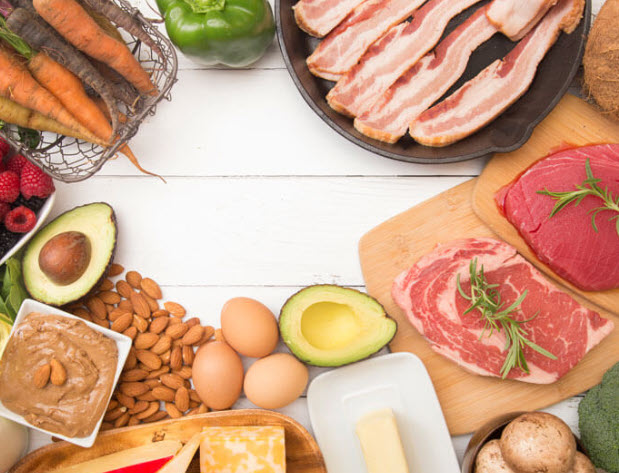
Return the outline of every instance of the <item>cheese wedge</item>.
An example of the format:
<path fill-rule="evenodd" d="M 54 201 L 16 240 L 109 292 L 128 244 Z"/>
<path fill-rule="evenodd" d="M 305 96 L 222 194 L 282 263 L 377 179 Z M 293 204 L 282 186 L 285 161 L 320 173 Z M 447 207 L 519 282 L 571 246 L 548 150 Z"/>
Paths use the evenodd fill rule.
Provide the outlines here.
<path fill-rule="evenodd" d="M 359 438 L 367 467 L 368 473 L 409 473 L 395 417 L 392 410 L 388 408 L 371 412 L 361 417 L 357 424 L 356 431 Z"/>
<path fill-rule="evenodd" d="M 186 473 L 192 461 L 195 454 L 199 447 L 202 436 L 202 433 L 198 433 L 191 437 L 191 438 L 172 460 L 165 464 L 157 473 Z"/>
<path fill-rule="evenodd" d="M 201 473 L 285 473 L 286 469 L 285 458 L 285 441 L 284 428 L 276 426 L 268 426 L 264 427 L 208 427 L 204 429 L 200 449 L 200 461 Z"/>

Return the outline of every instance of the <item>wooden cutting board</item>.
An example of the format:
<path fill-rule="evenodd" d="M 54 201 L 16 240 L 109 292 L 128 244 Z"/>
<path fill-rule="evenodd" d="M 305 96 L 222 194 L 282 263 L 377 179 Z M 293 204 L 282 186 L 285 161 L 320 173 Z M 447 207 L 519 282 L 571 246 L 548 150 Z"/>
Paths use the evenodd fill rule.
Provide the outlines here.
<path fill-rule="evenodd" d="M 619 289 L 599 292 L 589 292 L 580 290 L 553 272 L 551 268 L 540 261 L 512 225 L 501 214 L 494 200 L 495 193 L 504 186 L 510 183 L 535 162 L 551 153 L 553 149 L 567 144 L 579 146 L 612 142 L 619 143 L 619 124 L 610 121 L 604 117 L 593 107 L 575 96 L 566 95 L 553 111 L 535 130 L 530 140 L 519 150 L 506 154 L 497 154 L 488 164 L 479 178 L 473 194 L 473 207 L 475 212 L 499 237 L 517 248 L 521 254 L 545 273 L 569 288 L 604 308 L 619 313 Z"/>
<path fill-rule="evenodd" d="M 45 446 L 29 454 L 11 469 L 9 473 L 38 473 L 51 472 L 55 469 L 77 464 L 109 454 L 163 440 L 178 440 L 184 443 L 206 426 L 258 426 L 273 425 L 284 426 L 285 432 L 287 473 L 327 473 L 323 458 L 319 448 L 315 441 L 305 428 L 291 418 L 276 412 L 254 409 L 245 409 L 216 412 L 121 429 L 101 433 L 92 448 L 85 449 L 63 441 Z M 197 454 L 187 473 L 200 473 Z"/>
<path fill-rule="evenodd" d="M 422 359 L 431 377 L 452 435 L 464 434 L 475 430 L 491 418 L 510 411 L 539 409 L 582 392 L 599 383 L 604 372 L 619 360 L 619 317 L 599 310 L 589 302 L 577 296 L 578 301 L 600 312 L 603 316 L 612 318 L 616 328 L 600 345 L 593 350 L 573 369 L 557 382 L 550 385 L 535 385 L 516 381 L 485 377 L 471 374 L 433 351 L 425 340 L 412 326 L 391 297 L 392 282 L 396 276 L 414 264 L 420 257 L 434 249 L 436 244 L 460 238 L 479 237 L 496 237 L 473 212 L 471 203 L 475 179 L 458 186 L 393 218 L 370 231 L 361 239 L 359 249 L 362 269 L 368 293 L 375 297 L 398 323 L 398 331 L 390 346 L 393 352 L 405 351 L 414 353 Z"/>

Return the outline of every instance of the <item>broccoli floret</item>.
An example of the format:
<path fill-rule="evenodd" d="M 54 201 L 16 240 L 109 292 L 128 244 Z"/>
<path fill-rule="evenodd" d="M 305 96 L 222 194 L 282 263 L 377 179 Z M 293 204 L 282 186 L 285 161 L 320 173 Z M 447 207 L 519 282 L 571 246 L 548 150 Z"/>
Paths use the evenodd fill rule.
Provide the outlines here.
<path fill-rule="evenodd" d="M 604 375 L 601 384 L 591 389 L 586 395 L 579 405 L 579 426 L 582 442 L 587 450 L 590 458 L 596 466 L 605 470 L 610 473 L 619 473 L 619 362 Z"/>

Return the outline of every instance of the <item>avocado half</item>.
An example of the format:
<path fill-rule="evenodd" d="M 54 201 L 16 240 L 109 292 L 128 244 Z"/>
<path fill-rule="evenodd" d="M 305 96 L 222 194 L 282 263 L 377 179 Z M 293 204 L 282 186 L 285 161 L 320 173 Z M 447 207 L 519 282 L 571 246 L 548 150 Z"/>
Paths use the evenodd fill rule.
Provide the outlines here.
<path fill-rule="evenodd" d="M 355 290 L 333 285 L 318 285 L 305 288 L 289 298 L 282 308 L 279 321 L 281 336 L 288 347 L 299 359 L 311 365 L 330 367 L 345 365 L 368 357 L 377 352 L 393 339 L 397 329 L 397 323 L 388 316 L 380 303 L 370 296 Z"/>
<path fill-rule="evenodd" d="M 113 259 L 117 240 L 117 229 L 114 211 L 111 206 L 105 203 L 93 203 L 69 210 L 48 224 L 35 235 L 28 245 L 24 255 L 22 263 L 24 283 L 27 290 L 34 299 L 51 305 L 60 306 L 68 304 L 84 297 L 104 278 Z M 90 256 L 83 272 L 75 281 L 68 284 L 59 284 L 46 275 L 40 267 L 40 257 L 41 251 L 52 238 L 67 232 L 78 232 L 86 236 L 90 244 Z"/>

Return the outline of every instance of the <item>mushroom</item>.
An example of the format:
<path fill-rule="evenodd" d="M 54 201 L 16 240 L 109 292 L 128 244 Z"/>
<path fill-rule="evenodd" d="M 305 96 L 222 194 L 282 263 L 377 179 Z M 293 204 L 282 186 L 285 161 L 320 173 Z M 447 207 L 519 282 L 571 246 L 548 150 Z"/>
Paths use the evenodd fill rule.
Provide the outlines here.
<path fill-rule="evenodd" d="M 481 448 L 475 459 L 475 473 L 516 473 L 505 462 L 501 453 L 501 448 L 499 445 L 499 441 L 495 439 L 496 440 L 491 440 Z"/>
<path fill-rule="evenodd" d="M 596 473 L 596 469 L 590 459 L 581 452 L 576 452 L 574 459 L 574 463 L 572 469 L 569 473 Z"/>
<path fill-rule="evenodd" d="M 504 430 L 500 439 L 500 449 L 504 459 L 511 469 L 519 473 L 566 473 L 571 472 L 574 465 L 576 446 L 574 435 L 568 426 L 558 417 L 542 412 L 530 412 L 522 415 L 513 420 Z"/>

